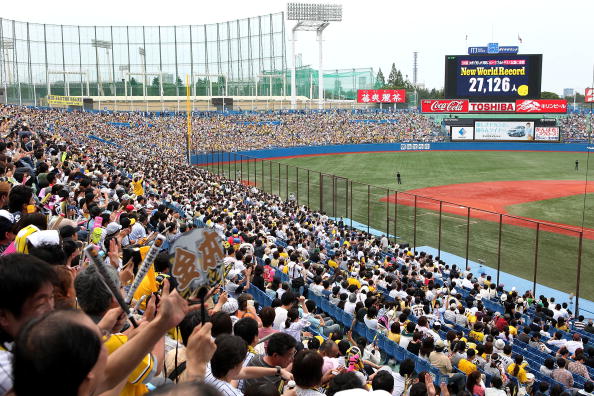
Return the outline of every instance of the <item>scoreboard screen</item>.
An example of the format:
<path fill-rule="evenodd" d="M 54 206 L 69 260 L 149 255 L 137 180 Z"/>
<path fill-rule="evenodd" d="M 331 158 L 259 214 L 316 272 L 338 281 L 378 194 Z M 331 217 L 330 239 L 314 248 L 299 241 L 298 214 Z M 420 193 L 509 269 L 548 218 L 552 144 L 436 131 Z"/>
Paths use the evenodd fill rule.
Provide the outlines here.
<path fill-rule="evenodd" d="M 489 101 L 525 99 L 535 99 L 540 97 L 541 89 L 542 55 L 492 54 L 472 55 L 446 56 L 445 75 L 445 98 L 460 99 L 471 99 L 477 101 Z"/>

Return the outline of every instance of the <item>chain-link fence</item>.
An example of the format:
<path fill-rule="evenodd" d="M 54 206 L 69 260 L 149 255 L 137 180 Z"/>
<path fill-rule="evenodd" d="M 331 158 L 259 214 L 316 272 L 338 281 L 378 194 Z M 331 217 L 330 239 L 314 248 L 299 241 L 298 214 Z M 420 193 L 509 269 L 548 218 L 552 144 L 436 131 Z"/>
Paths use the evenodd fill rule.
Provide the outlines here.
<path fill-rule="evenodd" d="M 588 281 L 592 276 L 594 253 L 593 243 L 594 234 L 576 227 L 563 226 L 484 210 L 376 186 L 321 172 L 293 166 L 285 163 L 253 158 L 234 153 L 210 152 L 202 157 L 208 159 L 201 165 L 213 172 L 255 187 L 261 190 L 318 210 L 336 219 L 343 218 L 346 224 L 377 235 L 386 235 L 392 240 L 415 249 L 422 247 L 434 248 L 437 256 L 455 255 L 442 258 L 449 263 L 491 274 L 493 283 L 511 286 L 518 284 L 529 285 L 534 296 L 547 295 L 551 288 L 576 297 L 576 312 L 579 308 L 579 298 L 594 299 L 594 283 Z"/>

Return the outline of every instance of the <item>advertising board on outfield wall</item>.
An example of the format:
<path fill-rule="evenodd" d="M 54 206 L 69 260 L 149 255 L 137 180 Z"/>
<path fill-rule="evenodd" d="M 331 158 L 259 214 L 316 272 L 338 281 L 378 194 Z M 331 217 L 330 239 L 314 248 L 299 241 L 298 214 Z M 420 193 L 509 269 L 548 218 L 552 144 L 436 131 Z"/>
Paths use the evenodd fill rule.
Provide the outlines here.
<path fill-rule="evenodd" d="M 559 127 L 537 127 L 533 121 L 475 121 L 474 136 L 475 140 L 492 141 L 559 141 Z"/>
<path fill-rule="evenodd" d="M 380 89 L 376 90 L 358 90 L 357 97 L 357 103 L 404 103 L 406 100 L 406 91 L 403 89 L 396 90 L 386 89 Z"/>
<path fill-rule="evenodd" d="M 560 127 L 535 127 L 535 141 L 560 141 Z"/>
<path fill-rule="evenodd" d="M 465 99 L 455 100 L 428 99 L 427 99 L 421 101 L 421 112 L 426 113 L 465 113 L 469 112 L 469 101 Z"/>
<path fill-rule="evenodd" d="M 516 121 L 475 121 L 475 140 L 502 141 L 530 141 L 534 140 L 534 122 Z"/>
<path fill-rule="evenodd" d="M 566 113 L 568 108 L 567 101 L 562 99 L 548 100 L 539 99 L 533 100 L 529 99 L 517 100 L 514 102 L 471 102 L 466 99 L 429 99 L 421 101 L 421 111 L 424 113 L 536 113 L 540 114 L 549 113 Z"/>
<path fill-rule="evenodd" d="M 516 113 L 566 113 L 568 108 L 566 100 L 560 99 L 546 100 L 541 99 L 537 100 L 516 100 Z"/>
<path fill-rule="evenodd" d="M 474 127 L 468 126 L 450 126 L 451 140 L 454 141 L 470 141 L 474 140 Z"/>

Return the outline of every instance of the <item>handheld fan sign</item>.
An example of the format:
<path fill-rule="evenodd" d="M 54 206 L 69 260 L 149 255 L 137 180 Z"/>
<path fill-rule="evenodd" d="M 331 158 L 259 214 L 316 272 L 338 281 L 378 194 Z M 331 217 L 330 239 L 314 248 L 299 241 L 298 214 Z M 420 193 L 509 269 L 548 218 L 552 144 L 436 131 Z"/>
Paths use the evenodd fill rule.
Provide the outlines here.
<path fill-rule="evenodd" d="M 172 269 L 171 274 L 177 279 L 179 292 L 185 296 L 195 291 L 200 295 L 200 290 L 204 288 L 203 297 L 207 288 L 211 288 L 221 283 L 224 279 L 224 275 L 225 269 L 223 261 L 224 257 L 223 243 L 222 238 L 218 235 L 216 231 L 203 228 L 198 228 L 187 232 L 174 241 L 169 250 L 170 258 L 172 265 Z"/>

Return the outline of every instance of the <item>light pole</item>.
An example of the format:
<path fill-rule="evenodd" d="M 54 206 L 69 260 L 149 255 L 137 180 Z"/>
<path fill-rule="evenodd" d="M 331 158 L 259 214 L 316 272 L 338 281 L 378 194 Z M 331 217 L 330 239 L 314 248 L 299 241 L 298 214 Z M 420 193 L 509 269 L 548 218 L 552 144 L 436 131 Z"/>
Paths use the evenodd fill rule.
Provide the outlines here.
<path fill-rule="evenodd" d="M 100 40 L 92 39 L 91 44 L 96 50 L 96 60 L 98 87 L 98 92 L 99 96 L 105 96 L 101 79 L 100 63 L 99 58 L 99 53 L 98 49 L 101 48 L 105 49 L 106 51 L 108 61 L 109 77 L 111 81 L 113 88 L 115 84 L 113 80 L 109 51 L 112 49 L 112 42 L 104 40 Z M 99 108 L 101 108 L 101 100 L 99 100 Z M 114 93 L 115 95 L 115 88 Z"/>
<path fill-rule="evenodd" d="M 319 99 L 318 105 L 321 110 L 324 105 L 323 65 L 323 44 L 322 35 L 323 31 L 331 21 L 341 22 L 342 18 L 342 5 L 336 4 L 319 4 L 297 3 L 288 3 L 287 10 L 288 20 L 294 20 L 298 22 L 292 30 L 292 61 L 291 84 L 291 108 L 296 109 L 296 56 L 295 51 L 296 31 L 315 31 L 317 34 L 317 38 L 319 46 L 319 58 L 318 93 Z"/>
<path fill-rule="evenodd" d="M 109 52 L 112 48 L 112 42 L 103 40 L 98 40 L 92 39 L 92 47 L 97 48 L 95 49 L 101 48 L 105 49 L 108 61 L 109 75 L 111 77 L 109 77 L 113 85 L 113 77 L 112 73 L 111 68 L 109 68 L 111 62 L 110 59 L 110 54 Z M 100 72 L 99 68 L 100 64 L 99 58 L 97 55 L 98 73 L 98 78 L 100 82 Z M 101 86 L 101 90 L 103 93 L 103 89 Z"/>

